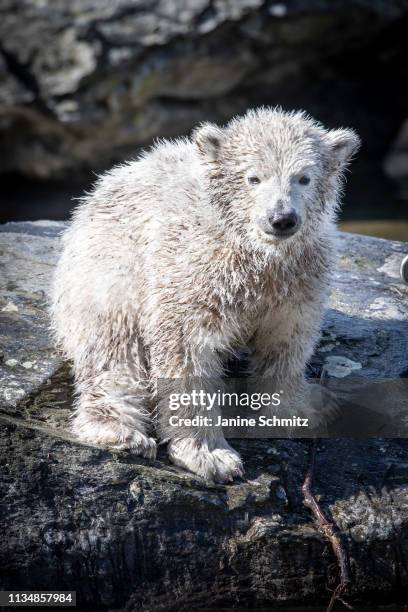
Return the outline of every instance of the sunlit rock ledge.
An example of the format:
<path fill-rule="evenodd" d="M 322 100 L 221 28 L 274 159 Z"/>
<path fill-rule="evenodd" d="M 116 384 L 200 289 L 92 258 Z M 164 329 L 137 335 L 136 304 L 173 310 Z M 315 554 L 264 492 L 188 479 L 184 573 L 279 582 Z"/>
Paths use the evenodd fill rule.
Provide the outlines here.
<path fill-rule="evenodd" d="M 76 442 L 66 429 L 73 397 L 68 367 L 57 357 L 49 335 L 46 302 L 51 275 L 59 250 L 59 235 L 65 224 L 43 221 L 32 223 L 12 223 L 0 226 L 0 373 L 1 492 L 0 589 L 76 590 L 80 609 L 173 610 L 216 607 L 327 604 L 338 577 L 336 564 L 329 544 L 321 537 L 302 501 L 301 487 L 306 467 L 308 442 L 300 440 L 241 440 L 233 443 L 246 459 L 246 480 L 229 486 L 208 486 L 197 478 L 169 464 L 163 450 L 155 463 Z M 408 441 L 375 438 L 364 440 L 323 440 L 319 443 L 314 488 L 324 509 L 333 516 L 345 540 L 351 563 L 352 583 L 347 602 L 364 605 L 406 602 L 408 550 Z M 408 244 L 340 233 L 338 267 L 321 343 L 311 365 L 324 368 L 332 378 L 344 379 L 354 373 L 374 379 L 408 377 L 408 288 L 399 278 L 399 265 L 408 250 Z"/>

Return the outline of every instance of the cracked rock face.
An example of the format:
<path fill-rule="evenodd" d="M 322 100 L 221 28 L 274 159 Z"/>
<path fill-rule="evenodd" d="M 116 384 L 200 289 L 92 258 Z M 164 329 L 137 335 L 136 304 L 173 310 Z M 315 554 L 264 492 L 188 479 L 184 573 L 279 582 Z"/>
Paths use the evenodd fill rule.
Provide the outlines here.
<path fill-rule="evenodd" d="M 207 486 L 196 477 L 169 464 L 163 450 L 155 463 L 76 442 L 67 429 L 73 399 L 69 371 L 55 353 L 47 328 L 46 297 L 53 266 L 56 260 L 62 223 L 38 222 L 0 225 L 0 463 L 1 514 L 0 555 L 0 589 L 74 589 L 82 611 L 115 609 L 164 611 L 197 608 L 237 608 L 327 604 L 338 575 L 330 547 L 318 532 L 302 502 L 301 487 L 306 467 L 309 441 L 298 440 L 241 440 L 233 442 L 246 462 L 246 480 L 227 486 Z M 408 441 L 373 438 L 365 440 L 322 440 L 318 449 L 314 488 L 325 511 L 333 516 L 342 533 L 351 559 L 352 583 L 347 601 L 369 607 L 379 603 L 405 603 L 408 584 Z M 398 263 L 407 252 L 406 244 L 343 234 L 330 309 L 326 318 L 322 340 L 313 361 L 318 368 L 325 363 L 344 380 L 358 363 L 360 374 L 371 378 L 408 376 L 408 288 L 397 278 Z"/>
<path fill-rule="evenodd" d="M 175 136 L 186 133 L 201 120 L 224 121 L 252 106 L 263 104 L 303 107 L 329 126 L 350 124 L 360 132 L 364 143 L 363 155 L 379 158 L 385 155 L 406 112 L 405 63 L 407 48 L 405 21 L 408 9 L 406 0 L 367 2 L 356 0 L 346 3 L 316 0 L 295 3 L 258 0 L 112 0 L 5 0 L 0 9 L 0 152 L 3 172 L 14 172 L 37 178 L 73 178 L 92 169 L 106 167 L 136 152 L 158 136 Z"/>

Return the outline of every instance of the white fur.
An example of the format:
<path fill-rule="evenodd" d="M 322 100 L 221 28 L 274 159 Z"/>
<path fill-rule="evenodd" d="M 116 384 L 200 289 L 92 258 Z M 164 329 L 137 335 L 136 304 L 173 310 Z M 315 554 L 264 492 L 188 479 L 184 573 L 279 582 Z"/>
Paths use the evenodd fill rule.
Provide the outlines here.
<path fill-rule="evenodd" d="M 317 341 L 328 289 L 333 257 L 335 229 L 334 222 L 343 169 L 359 141 L 351 130 L 329 132 L 302 113 L 290 113 L 268 108 L 251 111 L 222 128 L 207 124 L 196 131 L 192 139 L 161 142 L 139 159 L 115 168 L 100 178 L 92 192 L 82 199 L 63 238 L 63 252 L 56 271 L 52 299 L 52 321 L 58 343 L 73 365 L 78 396 L 72 429 L 83 440 L 130 449 L 145 456 L 152 456 L 156 447 L 151 437 L 154 404 L 159 406 L 157 428 L 160 439 L 169 440 L 169 457 L 176 463 L 208 479 L 225 482 L 243 472 L 238 454 L 214 431 L 203 428 L 192 433 L 168 430 L 155 389 L 158 378 L 222 378 L 224 357 L 238 347 L 249 346 L 254 372 L 274 378 L 276 389 L 282 384 L 297 402 L 307 403 L 309 393 L 303 371 Z M 268 213 L 290 206 L 303 220 L 298 232 L 286 240 L 279 239 L 263 232 Z M 311 184 L 300 188 L 299 174 L 308 172 Z M 248 175 L 259 174 L 260 184 L 249 185 Z"/>

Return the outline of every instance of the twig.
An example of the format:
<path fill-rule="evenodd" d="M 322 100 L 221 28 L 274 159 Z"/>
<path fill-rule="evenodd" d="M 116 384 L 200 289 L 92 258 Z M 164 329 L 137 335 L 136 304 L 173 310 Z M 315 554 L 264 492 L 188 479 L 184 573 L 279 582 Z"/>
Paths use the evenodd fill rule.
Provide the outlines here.
<path fill-rule="evenodd" d="M 340 601 L 344 606 L 345 607 L 350 610 L 354 610 L 353 606 L 352 606 L 347 602 L 345 600 L 338 596 L 338 601 Z"/>
<path fill-rule="evenodd" d="M 333 609 L 337 600 L 341 601 L 346 607 L 351 608 L 340 598 L 350 582 L 349 564 L 347 552 L 344 546 L 337 528 L 333 522 L 329 520 L 319 505 L 312 491 L 312 487 L 318 439 L 314 438 L 310 448 L 308 466 L 302 488 L 304 504 L 313 514 L 317 524 L 318 529 L 326 539 L 330 542 L 339 567 L 340 581 L 332 595 L 326 612 L 331 612 Z"/>

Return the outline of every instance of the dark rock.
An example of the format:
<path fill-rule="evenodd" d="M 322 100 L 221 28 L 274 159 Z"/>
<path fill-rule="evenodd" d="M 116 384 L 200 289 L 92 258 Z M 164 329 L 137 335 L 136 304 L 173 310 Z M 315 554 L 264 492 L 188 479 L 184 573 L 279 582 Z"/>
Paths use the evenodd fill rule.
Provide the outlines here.
<path fill-rule="evenodd" d="M 405 0 L 368 2 L 360 0 L 330 2 L 326 0 L 276 2 L 257 0 L 121 0 L 113 2 L 96 0 L 46 0 L 40 3 L 27 0 L 7 0 L 0 9 L 0 75 L 2 79 L 0 98 L 0 150 L 3 172 L 13 172 L 39 178 L 73 177 L 96 167 L 101 168 L 132 154 L 158 136 L 176 136 L 184 133 L 199 121 L 211 119 L 222 122 L 250 106 L 265 104 L 304 108 L 329 125 L 350 124 L 362 134 L 364 145 L 362 156 L 368 159 L 385 155 L 406 111 L 405 62 L 407 51 L 406 24 L 408 5 Z"/>
<path fill-rule="evenodd" d="M 58 249 L 58 237 L 64 223 L 36 222 L 0 226 L 0 337 L 1 341 L 0 472 L 1 492 L 0 589 L 75 589 L 80 610 L 141 609 L 169 611 L 202 607 L 217 608 L 327 603 L 338 576 L 331 548 L 318 531 L 302 503 L 301 486 L 307 463 L 308 442 L 300 440 L 242 440 L 233 442 L 246 459 L 246 480 L 229 486 L 207 486 L 196 477 L 169 464 L 163 450 L 156 461 L 151 463 L 123 452 L 111 452 L 75 441 L 66 428 L 72 404 L 72 388 L 68 370 L 55 353 L 47 329 L 46 296 Z M 314 487 L 325 510 L 333 516 L 344 538 L 351 559 L 352 581 L 348 600 L 367 605 L 406 602 L 408 555 L 408 444 L 406 440 L 364 439 L 322 440 L 319 444 Z M 349 363 L 361 365 L 360 373 L 370 378 L 407 376 L 408 369 L 408 328 L 407 287 L 399 279 L 399 265 L 408 248 L 406 244 L 343 234 L 340 238 L 340 257 L 331 304 L 315 363 L 336 375 L 335 356 L 352 371 Z"/>
<path fill-rule="evenodd" d="M 408 200 L 408 119 L 405 119 L 401 126 L 396 138 L 391 147 L 384 161 L 384 168 L 386 175 L 395 181 L 398 186 L 400 199 L 404 200 Z"/>

